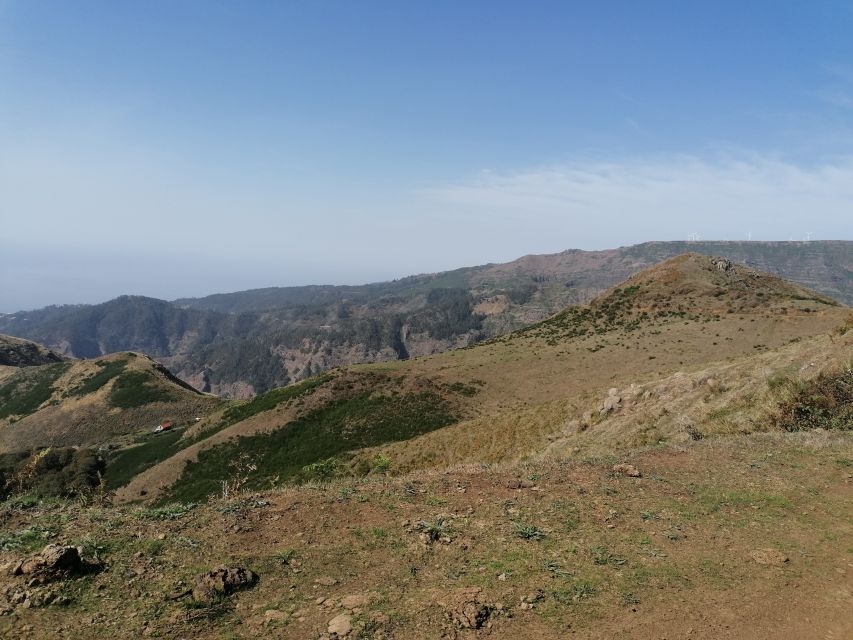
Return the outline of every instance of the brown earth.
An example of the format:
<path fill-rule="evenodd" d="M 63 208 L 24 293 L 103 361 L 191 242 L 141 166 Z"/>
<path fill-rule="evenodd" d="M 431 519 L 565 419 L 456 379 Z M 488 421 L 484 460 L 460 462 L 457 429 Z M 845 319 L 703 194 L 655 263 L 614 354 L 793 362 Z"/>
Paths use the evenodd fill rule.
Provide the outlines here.
<path fill-rule="evenodd" d="M 184 637 L 205 638 L 323 638 L 330 620 L 344 614 L 354 628 L 349 637 L 407 639 L 492 637 L 497 638 L 744 638 L 841 639 L 853 634 L 853 474 L 853 438 L 824 432 L 728 437 L 654 448 L 617 458 L 551 461 L 506 468 L 468 468 L 352 483 L 337 483 L 243 496 L 231 502 L 216 501 L 190 510 L 68 505 L 4 510 L 4 532 L 49 531 L 51 541 L 88 544 L 108 563 L 104 573 L 65 582 L 61 593 L 71 601 L 67 606 L 9 607 L 0 622 L 0 634 L 12 638 Z M 256 587 L 203 607 L 175 599 L 197 575 L 222 565 L 247 567 L 261 576 Z M 783 553 L 788 562 L 761 565 L 753 558 L 756 549 Z M 630 462 L 643 472 L 639 479 L 612 473 L 614 462 Z M 23 588 L 20 578 L 0 577 L 0 594 Z M 17 561 L 22 551 L 4 551 L 0 560 Z M 464 626 L 483 614 L 481 630 Z M 441 529 L 430 541 L 430 527 Z"/>

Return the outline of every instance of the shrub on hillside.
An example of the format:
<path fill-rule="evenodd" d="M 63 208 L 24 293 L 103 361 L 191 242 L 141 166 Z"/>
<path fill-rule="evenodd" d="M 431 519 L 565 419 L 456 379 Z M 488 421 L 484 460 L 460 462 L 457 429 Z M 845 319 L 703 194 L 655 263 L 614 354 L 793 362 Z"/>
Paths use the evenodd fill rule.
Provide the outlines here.
<path fill-rule="evenodd" d="M 99 485 L 104 468 L 104 461 L 90 448 L 49 448 L 30 453 L 9 454 L 0 459 L 0 481 L 2 481 L 2 497 L 6 498 L 14 494 L 30 494 L 42 497 L 70 497 L 89 492 Z"/>
<path fill-rule="evenodd" d="M 771 415 L 771 424 L 786 431 L 800 431 L 818 428 L 849 430 L 853 429 L 853 367 L 839 372 L 819 375 L 816 379 L 803 382 L 791 382 L 786 395 Z"/>

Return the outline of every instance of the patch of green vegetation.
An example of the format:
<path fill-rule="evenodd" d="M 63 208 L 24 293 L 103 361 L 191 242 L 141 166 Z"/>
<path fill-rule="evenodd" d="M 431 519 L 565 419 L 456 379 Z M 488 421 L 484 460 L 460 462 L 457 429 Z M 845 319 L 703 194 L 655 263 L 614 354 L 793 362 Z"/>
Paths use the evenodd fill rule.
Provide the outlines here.
<path fill-rule="evenodd" d="M 288 548 L 278 552 L 274 553 L 272 557 L 277 563 L 287 566 L 291 564 L 298 554 L 296 550 L 292 548 Z"/>
<path fill-rule="evenodd" d="M 770 417 L 773 426 L 790 432 L 821 428 L 826 429 L 853 430 L 853 367 L 849 367 L 842 371 L 820 375 L 813 380 L 792 382 L 788 386 L 790 390 L 787 395 L 778 405 Z"/>
<path fill-rule="evenodd" d="M 698 515 L 709 515 L 727 508 L 739 508 L 750 507 L 758 509 L 790 510 L 794 507 L 791 502 L 783 496 L 756 491 L 734 490 L 727 490 L 716 487 L 706 487 L 696 491 L 695 498 L 692 502 L 690 508 L 683 505 L 680 509 L 681 514 L 686 517 L 694 517 Z"/>
<path fill-rule="evenodd" d="M 143 519 L 154 520 L 176 520 L 181 518 L 186 515 L 197 506 L 195 503 L 172 503 L 162 506 L 149 508 L 142 511 L 140 515 Z"/>
<path fill-rule="evenodd" d="M 566 587 L 558 589 L 552 591 L 552 595 L 557 602 L 566 605 L 579 603 L 594 596 L 598 590 L 597 585 L 593 582 L 586 580 L 579 580 Z"/>
<path fill-rule="evenodd" d="M 155 402 L 167 402 L 175 400 L 174 393 L 150 374 L 140 371 L 126 371 L 117 376 L 110 392 L 109 401 L 112 406 L 125 409 L 143 406 Z"/>
<path fill-rule="evenodd" d="M 54 529 L 43 527 L 36 524 L 16 532 L 8 532 L 0 531 L 0 550 L 7 551 L 30 552 L 41 549 L 55 533 Z"/>
<path fill-rule="evenodd" d="M 543 530 L 536 526 L 531 524 L 520 522 L 514 522 L 514 532 L 519 537 L 526 540 L 533 540 L 537 541 L 545 538 L 546 534 Z"/>
<path fill-rule="evenodd" d="M 431 541 L 436 541 L 450 533 L 451 527 L 449 521 L 442 517 L 438 517 L 433 521 L 423 521 L 418 524 L 416 528 L 419 531 L 426 534 Z"/>
<path fill-rule="evenodd" d="M 307 480 L 314 465 L 359 449 L 407 439 L 449 425 L 456 420 L 447 402 L 439 395 L 429 391 L 397 395 L 358 391 L 349 397 L 336 400 L 312 411 L 272 432 L 242 437 L 233 442 L 221 444 L 201 452 L 196 461 L 188 463 L 182 476 L 169 492 L 169 499 L 175 501 L 201 500 L 218 490 L 222 482 L 228 481 L 228 462 L 243 454 L 250 454 L 256 465 L 246 484 L 246 488 L 261 488 L 280 481 L 300 481 Z"/>
<path fill-rule="evenodd" d="M 248 401 L 229 408 L 223 413 L 221 428 L 240 422 L 260 413 L 271 410 L 281 404 L 312 393 L 329 379 L 330 375 L 320 375 L 289 386 L 278 388 L 257 396 Z"/>
<path fill-rule="evenodd" d="M 107 489 L 116 489 L 128 483 L 132 478 L 154 465 L 166 459 L 186 447 L 188 443 L 180 441 L 183 431 L 179 429 L 158 434 L 147 434 L 142 443 L 121 451 L 108 460 L 104 477 Z"/>
<path fill-rule="evenodd" d="M 104 469 L 104 460 L 90 448 L 52 447 L 30 452 L 17 452 L 0 456 L 0 498 L 18 495 L 40 498 L 58 497 L 63 498 L 87 495 L 100 485 L 102 473 Z"/>
<path fill-rule="evenodd" d="M 599 546 L 592 549 L 592 556 L 595 564 L 600 565 L 621 566 L 627 564 L 627 559 L 621 556 L 612 553 L 603 546 Z"/>
<path fill-rule="evenodd" d="M 0 385 L 0 419 L 12 416 L 25 416 L 34 412 L 51 397 L 54 383 L 69 369 L 71 363 L 58 363 L 25 370 L 12 376 Z"/>
<path fill-rule="evenodd" d="M 69 395 L 74 396 L 83 396 L 94 392 L 100 389 L 114 378 L 122 374 L 129 360 L 123 357 L 112 362 L 100 361 L 95 362 L 101 369 L 90 377 L 85 380 L 77 387 L 69 391 Z"/>

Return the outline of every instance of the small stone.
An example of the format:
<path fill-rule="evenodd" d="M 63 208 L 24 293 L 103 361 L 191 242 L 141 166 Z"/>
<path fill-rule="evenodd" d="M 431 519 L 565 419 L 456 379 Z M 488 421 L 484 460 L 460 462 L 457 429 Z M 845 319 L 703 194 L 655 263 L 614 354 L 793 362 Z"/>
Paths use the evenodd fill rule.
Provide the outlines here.
<path fill-rule="evenodd" d="M 338 580 L 334 578 L 326 576 L 315 579 L 315 583 L 324 586 L 330 587 L 338 584 Z"/>
<path fill-rule="evenodd" d="M 369 598 L 364 595 L 349 595 L 341 598 L 340 603 L 341 607 L 352 610 L 361 607 L 366 607 L 369 603 Z"/>
<path fill-rule="evenodd" d="M 288 616 L 285 612 L 278 610 L 272 609 L 265 611 L 264 616 L 265 624 L 269 625 L 278 622 L 283 622 L 287 620 Z"/>
<path fill-rule="evenodd" d="M 507 577 L 506 573 L 502 573 L 498 575 L 497 578 L 500 581 L 506 581 Z"/>

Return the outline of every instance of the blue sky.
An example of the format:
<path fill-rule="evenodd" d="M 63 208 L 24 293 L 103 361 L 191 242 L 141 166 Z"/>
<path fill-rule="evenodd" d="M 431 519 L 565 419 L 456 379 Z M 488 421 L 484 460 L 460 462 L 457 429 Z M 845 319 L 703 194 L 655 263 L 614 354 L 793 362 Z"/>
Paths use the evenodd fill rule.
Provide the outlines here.
<path fill-rule="evenodd" d="M 364 282 L 572 248 L 604 248 L 655 239 L 681 239 L 693 231 L 709 239 L 778 239 L 853 238 L 853 3 L 849 2 L 350 2 L 72 2 L 0 0 L 0 312 L 57 303 L 101 301 L 125 292 L 168 298 L 270 285 Z"/>

